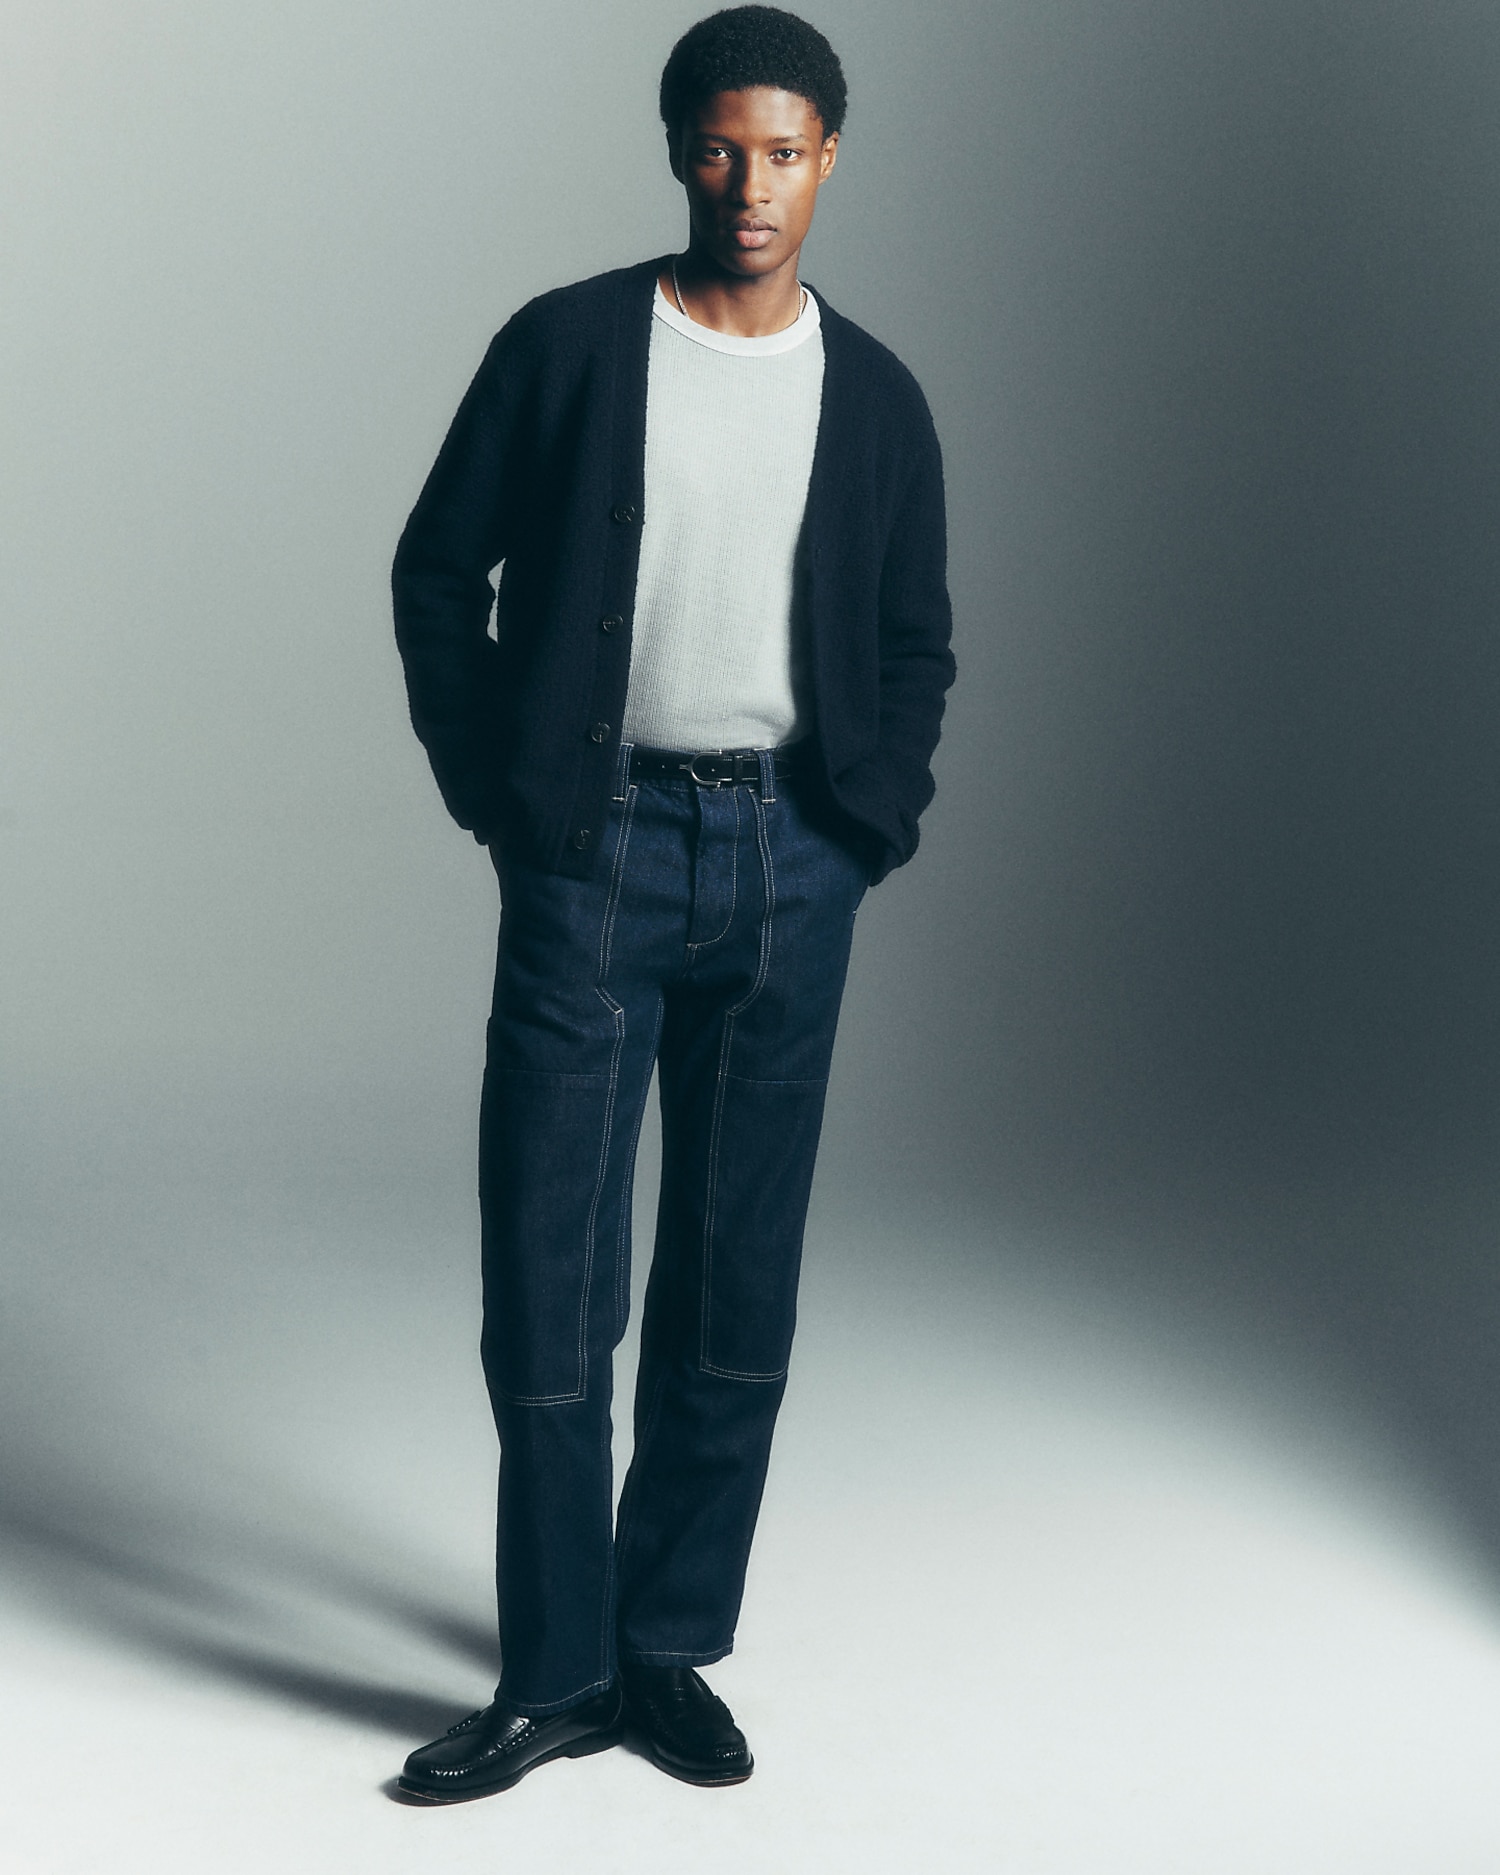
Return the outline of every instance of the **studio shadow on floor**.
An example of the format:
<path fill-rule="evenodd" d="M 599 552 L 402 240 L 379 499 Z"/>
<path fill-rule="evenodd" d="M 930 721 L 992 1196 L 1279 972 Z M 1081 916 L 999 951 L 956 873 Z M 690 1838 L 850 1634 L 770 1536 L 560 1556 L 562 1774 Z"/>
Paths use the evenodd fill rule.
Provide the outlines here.
<path fill-rule="evenodd" d="M 499 1674 L 493 1632 L 411 1589 L 414 1563 L 323 1522 L 310 1530 L 300 1508 L 257 1481 L 253 1497 L 221 1470 L 177 1477 L 170 1493 L 125 1477 L 104 1488 L 70 1472 L 66 1452 L 27 1450 L 13 1424 L 0 1464 L 0 1571 L 20 1598 L 51 1625 L 64 1624 L 162 1664 L 335 1719 L 420 1742 L 442 1731 L 474 1707 L 473 1684 Z M 420 1691 L 365 1667 L 387 1645 L 398 1659 L 429 1648 L 455 1665 L 453 1698 Z M 447 1673 L 440 1663 L 422 1676 L 440 1684 Z"/>

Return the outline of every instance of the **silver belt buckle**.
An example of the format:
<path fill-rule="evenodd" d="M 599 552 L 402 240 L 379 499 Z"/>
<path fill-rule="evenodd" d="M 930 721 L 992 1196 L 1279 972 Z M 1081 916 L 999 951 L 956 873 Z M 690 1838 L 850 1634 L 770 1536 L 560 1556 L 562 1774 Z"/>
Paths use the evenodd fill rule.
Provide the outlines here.
<path fill-rule="evenodd" d="M 714 759 L 725 755 L 727 751 L 715 750 L 713 751 L 700 751 L 694 755 L 686 766 L 690 777 L 698 786 L 716 789 L 726 785 L 726 780 L 732 781 L 732 777 L 714 776 L 703 777 L 698 775 L 695 764 L 701 759 Z"/>

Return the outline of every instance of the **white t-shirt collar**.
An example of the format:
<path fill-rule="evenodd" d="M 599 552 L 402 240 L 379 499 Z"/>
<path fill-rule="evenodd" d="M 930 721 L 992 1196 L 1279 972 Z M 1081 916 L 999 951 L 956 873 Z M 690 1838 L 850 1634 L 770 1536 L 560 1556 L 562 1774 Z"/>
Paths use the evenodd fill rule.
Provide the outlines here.
<path fill-rule="evenodd" d="M 796 321 L 778 333 L 749 337 L 724 333 L 688 319 L 662 290 L 659 281 L 654 301 L 654 315 L 674 331 L 716 351 L 743 356 L 766 356 L 788 352 L 819 333 L 821 323 L 818 304 L 812 290 L 804 288 L 805 302 Z"/>

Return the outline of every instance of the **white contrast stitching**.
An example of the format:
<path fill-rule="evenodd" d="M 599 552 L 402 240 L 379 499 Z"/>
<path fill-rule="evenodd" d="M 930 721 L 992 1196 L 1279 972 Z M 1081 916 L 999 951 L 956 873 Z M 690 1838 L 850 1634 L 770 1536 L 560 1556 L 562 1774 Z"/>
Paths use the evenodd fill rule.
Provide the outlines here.
<path fill-rule="evenodd" d="M 694 1667 L 713 1664 L 729 1656 L 733 1650 L 734 1643 L 732 1639 L 713 1651 L 694 1654 L 685 1654 L 680 1650 L 648 1650 L 632 1649 L 624 1658 L 626 1663 L 660 1659 Z"/>
<path fill-rule="evenodd" d="M 627 797 L 627 789 L 630 759 L 634 745 L 630 742 L 622 739 L 618 749 L 615 783 L 615 790 L 610 799 L 617 803 L 624 803 Z"/>
<path fill-rule="evenodd" d="M 613 1677 L 596 1681 L 580 1691 L 567 1696 L 562 1700 L 544 1705 L 535 1713 L 525 1713 L 501 1688 L 497 1696 L 521 1717 L 532 1719 L 553 1717 L 577 1705 L 581 1704 L 594 1695 L 608 1689 L 613 1683 Z"/>
<path fill-rule="evenodd" d="M 610 888 L 600 935 L 599 978 L 594 988 L 612 1014 L 615 1032 L 607 1089 L 598 1168 L 587 1219 L 585 1259 L 578 1329 L 578 1383 L 575 1391 L 545 1395 L 502 1394 L 511 1404 L 521 1406 L 543 1406 L 578 1402 L 586 1398 L 588 1369 L 587 1326 L 595 1248 L 595 1226 L 606 1174 L 620 1059 L 624 1041 L 624 1009 L 604 989 L 603 978 L 609 966 L 613 928 L 621 890 L 626 852 L 638 790 L 632 785 L 628 793 L 612 868 Z"/>
<path fill-rule="evenodd" d="M 650 1083 L 656 1063 L 664 1018 L 665 999 L 658 993 L 656 1018 L 652 1040 L 647 1054 L 644 1083 L 637 1106 L 634 1130 L 621 1187 L 620 1217 L 616 1243 L 616 1276 L 615 1289 L 617 1346 L 628 1325 L 628 1274 L 625 1263 L 625 1245 L 631 1222 L 633 1188 L 640 1135 L 649 1098 Z"/>
<path fill-rule="evenodd" d="M 610 965 L 613 931 L 622 889 L 626 854 L 638 792 L 633 786 L 628 791 L 617 844 L 608 905 L 601 933 L 599 975 L 595 990 L 612 1014 L 615 1030 L 597 1175 L 588 1215 L 585 1273 L 579 1320 L 579 1398 L 586 1396 L 588 1367 L 587 1338 L 588 1308 L 595 1252 L 595 1234 L 598 1211 L 605 1183 L 621 1057 L 625 1038 L 625 1008 L 609 994 L 604 982 Z"/>
<path fill-rule="evenodd" d="M 735 826 L 731 849 L 731 889 L 729 906 L 724 925 L 714 937 L 688 943 L 687 950 L 691 953 L 721 941 L 732 926 L 737 904 L 737 882 L 740 823 L 740 795 L 744 791 L 737 787 L 730 790 L 735 810 Z M 701 832 L 701 795 L 700 791 L 700 836 Z"/>
<path fill-rule="evenodd" d="M 785 1377 L 787 1367 L 774 1374 L 744 1374 L 718 1367 L 709 1359 L 709 1330 L 713 1233 L 717 1196 L 719 1149 L 729 1056 L 736 1017 L 751 1005 L 762 989 L 768 975 L 775 906 L 775 879 L 763 801 L 755 797 L 756 833 L 762 860 L 765 897 L 757 975 L 745 997 L 726 1012 L 716 1088 L 709 1151 L 709 1177 L 705 1208 L 700 1301 L 700 1371 L 738 1379 L 775 1381 Z"/>

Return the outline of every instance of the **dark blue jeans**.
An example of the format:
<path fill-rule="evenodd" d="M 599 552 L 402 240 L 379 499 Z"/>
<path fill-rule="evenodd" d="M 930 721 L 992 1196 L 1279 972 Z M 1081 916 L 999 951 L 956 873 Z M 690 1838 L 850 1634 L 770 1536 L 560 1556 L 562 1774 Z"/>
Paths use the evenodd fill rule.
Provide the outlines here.
<path fill-rule="evenodd" d="M 854 918 L 868 878 L 866 862 L 816 827 L 763 758 L 760 783 L 701 788 L 687 778 L 625 785 L 626 750 L 595 877 L 581 881 L 535 870 L 497 853 L 503 912 L 481 1117 L 480 1183 L 484 1274 L 483 1360 L 501 1443 L 497 1564 L 504 1698 L 533 1717 L 560 1710 L 611 1683 L 618 1660 L 699 1666 L 730 1652 L 792 1340 L 803 1230 Z M 611 1464 L 611 1359 L 628 1317 L 631 1190 L 636 1147 L 653 1065 L 659 1065 L 664 1165 L 635 1399 L 635 1448 L 614 1528 Z"/>

